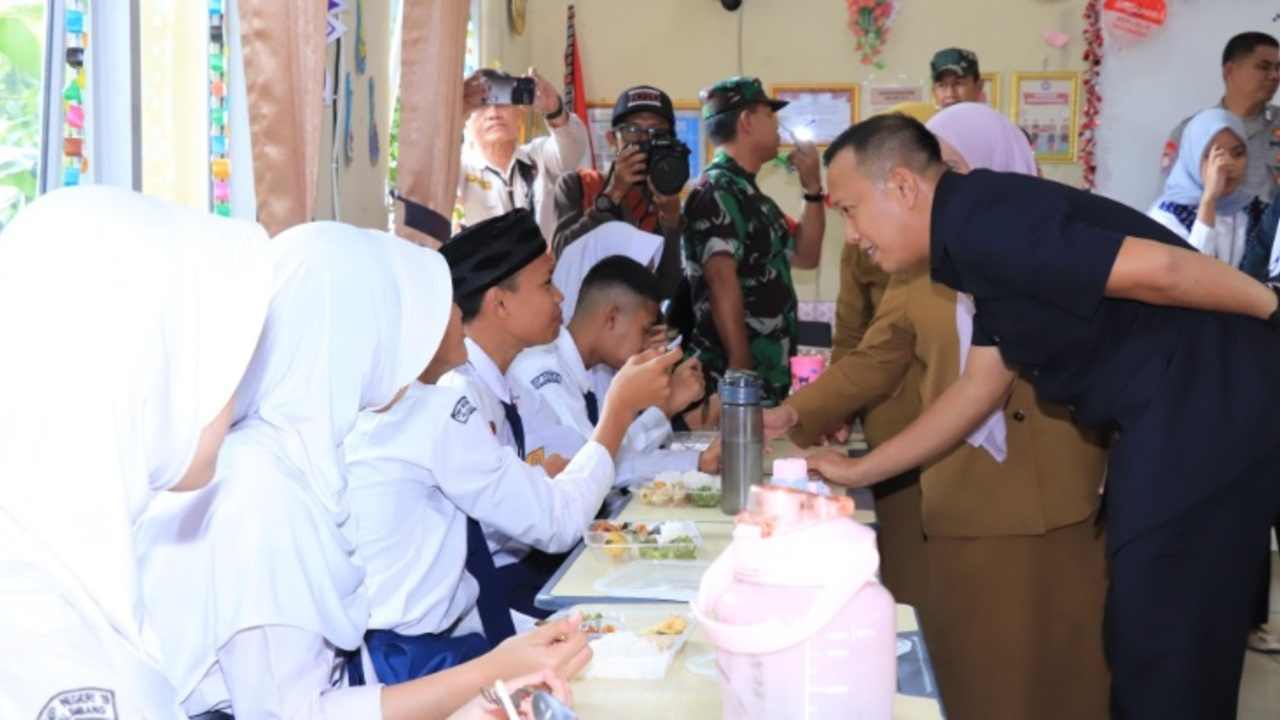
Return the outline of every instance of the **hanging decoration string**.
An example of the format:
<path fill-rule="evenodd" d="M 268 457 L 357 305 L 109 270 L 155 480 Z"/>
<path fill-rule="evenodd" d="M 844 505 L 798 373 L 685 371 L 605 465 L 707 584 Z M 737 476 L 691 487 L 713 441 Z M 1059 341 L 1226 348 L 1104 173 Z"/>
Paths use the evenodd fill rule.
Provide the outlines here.
<path fill-rule="evenodd" d="M 209 148 L 211 183 L 211 208 L 218 215 L 226 217 L 231 216 L 230 194 L 229 123 L 227 82 L 228 62 L 226 23 L 223 0 L 210 0 L 209 5 L 209 138 Z"/>
<path fill-rule="evenodd" d="M 89 0 L 65 0 L 65 61 L 68 69 L 65 74 L 69 79 L 63 91 L 63 138 L 62 183 L 65 187 L 79 185 L 86 176 L 88 171 L 85 99 L 86 94 L 86 74 L 84 66 L 88 43 L 88 28 Z"/>
<path fill-rule="evenodd" d="M 1082 83 L 1084 94 L 1083 115 L 1079 133 L 1079 156 L 1083 171 L 1083 185 L 1092 191 L 1096 186 L 1096 133 L 1099 123 L 1100 109 L 1102 98 L 1099 90 L 1104 48 L 1101 14 L 1102 0 L 1089 0 L 1085 6 L 1084 15 L 1085 26 L 1084 33 L 1085 48 L 1083 56 L 1086 67 Z"/>

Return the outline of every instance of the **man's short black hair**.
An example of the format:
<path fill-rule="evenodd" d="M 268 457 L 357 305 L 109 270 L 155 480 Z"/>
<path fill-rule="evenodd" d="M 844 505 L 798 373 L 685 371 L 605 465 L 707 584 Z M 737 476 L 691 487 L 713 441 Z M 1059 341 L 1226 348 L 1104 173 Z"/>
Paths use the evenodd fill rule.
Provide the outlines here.
<path fill-rule="evenodd" d="M 708 138 L 714 146 L 724 145 L 736 139 L 737 133 L 738 121 L 742 114 L 755 109 L 756 104 L 723 112 L 713 116 L 705 121 L 706 125 Z"/>
<path fill-rule="evenodd" d="M 477 317 L 482 308 L 484 297 L 489 288 L 456 298 L 454 302 L 458 305 L 463 323 L 468 323 Z M 518 273 L 501 281 L 495 286 L 509 292 L 515 291 L 518 287 L 516 278 Z"/>
<path fill-rule="evenodd" d="M 605 292 L 621 290 L 638 298 L 651 301 L 658 305 L 663 299 L 659 282 L 655 274 L 642 264 L 626 256 L 617 255 L 608 257 L 597 263 L 587 274 L 583 281 L 580 289 L 575 312 L 583 310 Z"/>
<path fill-rule="evenodd" d="M 1280 48 L 1280 43 L 1272 36 L 1266 33 L 1251 31 L 1238 34 L 1230 39 L 1223 50 L 1222 61 L 1223 65 L 1240 60 L 1254 52 L 1259 47 Z"/>
<path fill-rule="evenodd" d="M 917 120 L 900 112 L 875 116 L 855 124 L 840 134 L 825 151 L 823 157 L 824 164 L 829 167 L 834 158 L 843 150 L 850 149 L 854 152 L 860 170 L 873 177 L 880 178 L 893 167 L 905 167 L 920 175 L 943 164 L 940 146 L 936 136 Z"/>

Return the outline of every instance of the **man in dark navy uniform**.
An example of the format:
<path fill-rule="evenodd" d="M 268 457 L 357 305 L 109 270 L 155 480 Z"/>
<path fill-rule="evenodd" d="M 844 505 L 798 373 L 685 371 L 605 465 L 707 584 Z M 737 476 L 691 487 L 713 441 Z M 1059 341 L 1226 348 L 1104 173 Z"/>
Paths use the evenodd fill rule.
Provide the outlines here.
<path fill-rule="evenodd" d="M 1104 504 L 1110 569 L 1105 638 L 1113 678 L 1112 711 L 1115 718 L 1234 718 L 1258 572 L 1260 540 L 1280 507 L 1280 421 L 1280 317 L 1276 291 L 1215 259 L 1197 253 L 1162 227 L 1130 208 L 1090 193 L 1036 178 L 979 170 L 963 175 L 947 170 L 933 135 L 914 119 L 893 115 L 872 118 L 843 133 L 826 151 L 832 202 L 845 215 L 846 231 L 885 271 L 894 272 L 928 263 L 933 280 L 975 297 L 974 346 L 961 378 L 904 431 L 859 461 L 822 453 L 809 464 L 833 481 L 858 487 L 921 465 L 952 448 L 1004 402 L 1015 373 L 1028 377 L 1044 400 L 1070 407 L 1077 422 L 1113 433 Z"/>

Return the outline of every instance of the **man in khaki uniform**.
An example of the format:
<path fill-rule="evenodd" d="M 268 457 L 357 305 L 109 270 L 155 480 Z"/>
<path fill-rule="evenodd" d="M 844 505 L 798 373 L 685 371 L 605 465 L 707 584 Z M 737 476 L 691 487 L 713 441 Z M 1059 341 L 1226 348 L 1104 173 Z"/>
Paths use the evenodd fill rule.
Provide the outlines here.
<path fill-rule="evenodd" d="M 949 717 L 957 720 L 1003 718 L 1106 718 L 1109 682 L 1101 644 L 1106 573 L 1103 539 L 1091 520 L 1104 472 L 1106 450 L 1071 423 L 1064 409 L 1037 403 L 1032 385 L 1018 379 L 1003 410 L 1007 428 L 1007 457 L 999 463 L 988 450 L 965 443 L 922 471 L 920 481 L 928 592 L 925 631 Z M 860 345 L 771 414 L 796 422 L 791 437 L 798 444 L 808 444 L 858 410 L 888 398 L 914 367 L 923 369 L 916 402 L 927 406 L 960 376 L 955 292 L 918 273 L 893 278 Z"/>
<path fill-rule="evenodd" d="M 924 624 L 928 622 L 927 595 L 927 569 L 921 520 L 921 499 L 918 470 L 913 470 L 873 486 L 878 522 L 877 542 L 881 558 L 881 580 L 898 601 L 916 607 Z M 840 282 L 831 360 L 833 364 L 856 350 L 869 327 L 889 283 L 889 275 L 880 269 L 856 246 L 845 244 L 842 249 Z M 920 413 L 919 386 L 923 373 L 923 365 L 913 361 L 899 387 L 881 402 L 847 414 L 861 416 L 868 445 L 872 448 L 903 430 Z M 804 446 L 817 442 L 820 437 L 798 434 L 792 436 Z"/>

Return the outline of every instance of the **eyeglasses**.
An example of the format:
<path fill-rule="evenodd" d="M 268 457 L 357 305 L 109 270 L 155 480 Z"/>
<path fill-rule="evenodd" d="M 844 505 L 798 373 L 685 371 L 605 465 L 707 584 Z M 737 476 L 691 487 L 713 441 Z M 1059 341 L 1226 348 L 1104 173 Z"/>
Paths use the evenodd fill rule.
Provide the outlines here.
<path fill-rule="evenodd" d="M 615 131 L 622 141 L 628 144 L 641 142 L 652 137 L 668 137 L 672 135 L 669 129 L 660 127 L 650 128 L 632 124 L 625 124 L 617 127 Z"/>

